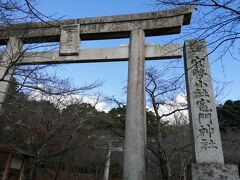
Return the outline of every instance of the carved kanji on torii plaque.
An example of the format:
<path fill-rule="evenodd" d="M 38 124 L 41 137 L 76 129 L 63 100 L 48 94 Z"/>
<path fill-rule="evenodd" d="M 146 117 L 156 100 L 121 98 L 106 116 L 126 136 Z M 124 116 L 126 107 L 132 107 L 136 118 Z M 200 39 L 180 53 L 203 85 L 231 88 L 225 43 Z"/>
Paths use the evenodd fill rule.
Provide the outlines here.
<path fill-rule="evenodd" d="M 80 40 L 80 25 L 78 24 L 73 24 L 71 25 L 65 25 L 61 26 L 60 46 L 60 55 L 64 55 L 66 56 L 73 55 L 77 55 L 79 54 Z"/>

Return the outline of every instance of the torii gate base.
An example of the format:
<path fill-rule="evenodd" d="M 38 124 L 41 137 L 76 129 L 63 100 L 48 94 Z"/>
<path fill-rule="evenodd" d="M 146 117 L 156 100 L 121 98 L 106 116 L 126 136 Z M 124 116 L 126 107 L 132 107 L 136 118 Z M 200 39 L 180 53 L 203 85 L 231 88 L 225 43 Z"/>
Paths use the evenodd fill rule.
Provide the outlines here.
<path fill-rule="evenodd" d="M 196 164 L 192 163 L 188 168 L 189 179 L 187 180 L 239 180 L 239 174 L 237 165 L 216 164 Z"/>

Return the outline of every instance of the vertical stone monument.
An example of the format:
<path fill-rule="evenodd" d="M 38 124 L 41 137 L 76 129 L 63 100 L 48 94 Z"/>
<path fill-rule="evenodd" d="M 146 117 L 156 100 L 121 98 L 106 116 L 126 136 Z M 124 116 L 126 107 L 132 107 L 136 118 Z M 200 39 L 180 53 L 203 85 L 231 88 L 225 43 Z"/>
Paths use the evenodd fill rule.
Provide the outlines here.
<path fill-rule="evenodd" d="M 184 47 L 185 72 L 186 76 L 187 96 L 188 94 L 189 114 L 190 122 L 192 133 L 192 140 L 193 162 L 189 169 L 190 173 L 190 177 L 187 179 L 198 180 L 238 180 L 239 176 L 237 166 L 233 165 L 225 165 L 224 162 L 221 139 L 215 102 L 214 98 L 212 85 L 209 65 L 208 60 L 208 55 L 205 42 L 203 40 L 197 41 L 191 40 L 185 42 Z"/>

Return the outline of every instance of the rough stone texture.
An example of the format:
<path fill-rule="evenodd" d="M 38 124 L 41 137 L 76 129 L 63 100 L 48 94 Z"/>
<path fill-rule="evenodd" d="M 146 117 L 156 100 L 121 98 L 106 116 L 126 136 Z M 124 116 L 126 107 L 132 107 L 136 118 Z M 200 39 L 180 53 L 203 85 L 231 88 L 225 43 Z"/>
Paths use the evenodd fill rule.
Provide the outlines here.
<path fill-rule="evenodd" d="M 61 30 L 60 45 L 60 55 L 68 56 L 69 55 L 77 55 L 79 54 L 80 40 L 79 32 L 80 30 L 80 26 L 78 24 L 74 24 L 72 25 L 67 25 L 61 26 Z"/>
<path fill-rule="evenodd" d="M 23 41 L 29 43 L 34 42 L 38 43 L 45 42 L 55 42 L 59 41 L 60 37 L 60 27 L 63 25 L 80 24 L 80 34 L 82 40 L 99 39 L 124 38 L 129 37 L 130 31 L 134 29 L 139 28 L 145 30 L 145 36 L 170 34 L 179 33 L 182 25 L 186 25 L 190 23 L 192 12 L 194 8 L 191 6 L 183 6 L 183 7 L 162 11 L 156 12 L 144 13 L 127 15 L 111 16 L 93 18 L 73 19 L 71 20 L 57 21 L 45 23 L 38 23 L 7 25 L 0 25 L 0 44 L 5 44 L 10 35 L 15 33 L 20 36 Z"/>
<path fill-rule="evenodd" d="M 124 157 L 124 167 L 123 180 L 146 180 L 146 113 L 145 80 L 145 56 L 144 35 L 144 31 L 140 29 L 136 29 L 131 32 L 130 47 L 130 52 L 128 72 L 128 83 L 127 102 L 126 123 L 125 134 Z"/>
<path fill-rule="evenodd" d="M 4 101 L 6 96 L 9 85 L 9 81 L 11 80 L 15 65 L 15 63 L 19 58 L 21 54 L 20 53 L 20 49 L 22 48 L 22 44 L 17 38 L 13 37 L 11 37 L 8 42 L 5 52 L 4 51 L 1 55 L 0 64 L 0 113 L 2 112 L 3 106 Z"/>
<path fill-rule="evenodd" d="M 76 63 L 102 62 L 121 61 L 127 61 L 129 58 L 129 47 L 127 46 L 122 46 L 124 47 L 114 48 L 110 48 L 88 49 L 81 49 L 79 55 L 69 56 L 59 56 L 59 52 L 37 52 L 25 53 L 23 58 L 19 61 L 18 60 L 17 65 L 45 64 L 49 64 L 49 63 L 53 64 Z M 181 58 L 182 54 L 180 48 L 181 47 L 177 44 L 173 45 L 145 45 L 146 52 L 146 56 L 145 58 L 146 60 L 163 59 L 168 59 L 175 58 L 173 59 Z"/>
<path fill-rule="evenodd" d="M 145 59 L 147 60 L 151 60 L 158 59 L 156 60 L 163 59 L 174 59 L 181 58 L 182 56 L 182 50 L 179 44 L 163 45 L 157 45 L 153 44 L 155 45 L 146 45 L 146 55 Z"/>
<path fill-rule="evenodd" d="M 215 101 L 213 91 L 210 72 L 207 55 L 208 55 L 205 43 L 202 39 L 201 41 L 186 41 L 184 45 L 185 66 L 187 89 L 190 122 L 192 130 L 193 148 L 193 161 L 196 163 L 217 163 L 224 164 L 224 160 L 223 155 L 222 146 L 219 127 Z"/>
<path fill-rule="evenodd" d="M 238 168 L 236 165 L 232 165 L 214 164 L 192 164 L 189 170 L 189 173 L 188 180 L 238 180 L 240 179 L 239 177 Z"/>

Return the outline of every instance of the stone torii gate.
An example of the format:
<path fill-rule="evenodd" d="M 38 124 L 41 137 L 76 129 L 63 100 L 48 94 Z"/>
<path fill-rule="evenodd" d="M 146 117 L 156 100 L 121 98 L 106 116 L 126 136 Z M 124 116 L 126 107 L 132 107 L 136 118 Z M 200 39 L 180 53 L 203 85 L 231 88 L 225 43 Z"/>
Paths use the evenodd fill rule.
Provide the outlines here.
<path fill-rule="evenodd" d="M 1 79 L 0 84 L 0 112 L 2 107 L 12 74 L 15 66 L 19 65 L 75 63 L 98 62 L 123 61 L 128 60 L 128 76 L 127 107 L 125 137 L 124 154 L 124 180 L 146 180 L 146 109 L 145 86 L 145 60 L 177 58 L 181 58 L 180 45 L 167 45 L 163 46 L 153 45 L 145 45 L 144 40 L 146 36 L 156 36 L 174 34 L 180 33 L 182 26 L 190 23 L 193 7 L 187 6 L 178 8 L 157 12 L 128 15 L 102 17 L 81 19 L 68 20 L 57 22 L 40 23 L 7 25 L 0 26 L 0 44 L 7 44 L 6 50 L 2 55 L 2 60 L 0 63 L 0 75 Z M 199 163 L 217 163 L 223 165 L 223 160 L 221 143 L 217 120 L 213 123 L 200 124 L 192 123 L 194 141 L 194 150 L 195 164 L 192 165 L 193 179 L 198 179 L 199 173 L 196 169 Z M 84 50 L 80 49 L 80 40 L 87 40 L 109 39 L 120 38 L 127 38 L 130 37 L 130 43 L 129 47 L 112 48 L 102 49 L 92 49 Z M 60 51 L 52 52 L 23 53 L 21 49 L 23 44 L 27 43 L 60 42 Z M 192 87 L 188 86 L 189 101 L 191 105 L 191 122 L 195 122 L 194 117 L 199 115 L 201 110 L 207 110 L 206 104 L 213 101 L 211 92 L 211 98 L 202 101 L 193 96 Z M 189 46 L 185 46 L 185 61 L 193 61 L 196 56 L 201 59 L 205 59 L 199 55 L 191 55 L 195 53 Z M 188 74 L 194 65 L 186 63 L 186 72 L 189 77 L 187 81 L 190 85 L 196 78 Z M 197 77 L 204 77 L 198 70 L 205 67 L 201 62 L 194 72 Z M 211 138 L 205 139 L 206 134 L 208 125 L 215 130 L 211 131 Z M 201 120 L 209 118 L 210 116 L 215 116 L 215 111 L 210 113 L 201 115 Z M 200 128 L 202 129 L 202 138 L 198 134 Z M 204 89 L 201 89 L 200 96 L 205 93 Z M 210 152 L 212 154 L 206 158 L 202 158 Z M 215 154 L 219 155 L 217 159 L 213 159 Z M 205 143 L 204 149 L 200 149 L 202 144 Z M 199 80 L 210 81 L 203 78 Z M 208 90 L 212 91 L 210 84 Z M 216 152 L 211 149 L 217 149 Z M 201 105 L 205 105 L 203 109 Z M 209 144 L 210 140 L 213 143 Z M 203 153 L 198 153 L 204 151 Z"/>
<path fill-rule="evenodd" d="M 68 20 L 57 22 L 39 23 L 7 25 L 0 26 L 0 44 L 7 44 L 6 50 L 2 57 L 1 67 L 0 71 L 2 79 L 0 87 L 0 101 L 4 102 L 5 96 L 13 70 L 15 65 L 40 64 L 50 64 L 94 62 L 105 62 L 129 60 L 127 103 L 124 157 L 124 180 L 131 179 L 142 180 L 146 179 L 146 120 L 145 75 L 145 59 L 157 59 L 180 58 L 181 54 L 179 45 L 168 45 L 164 46 L 150 45 L 145 45 L 144 40 L 146 36 L 152 36 L 173 34 L 180 33 L 182 26 L 190 23 L 191 16 L 193 7 L 188 6 L 164 11 L 138 14 L 103 17 L 80 19 Z M 129 47 L 125 47 L 106 49 L 95 49 L 83 50 L 79 49 L 80 40 L 92 40 L 122 38 L 127 38 L 130 37 L 130 43 Z M 21 57 L 22 52 L 21 47 L 23 43 L 60 42 L 60 49 L 58 52 L 26 53 Z M 2 103 L 0 109 L 2 109 Z"/>

